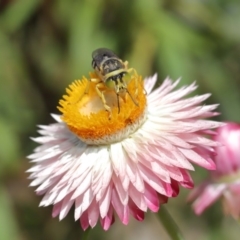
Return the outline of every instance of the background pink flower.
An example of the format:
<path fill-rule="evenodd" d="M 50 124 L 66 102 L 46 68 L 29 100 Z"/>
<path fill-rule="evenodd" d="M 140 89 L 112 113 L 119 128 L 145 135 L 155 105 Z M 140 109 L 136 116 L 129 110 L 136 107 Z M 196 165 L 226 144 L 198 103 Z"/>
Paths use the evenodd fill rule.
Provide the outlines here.
<path fill-rule="evenodd" d="M 215 202 L 218 198 L 222 197 L 224 211 L 226 214 L 230 214 L 236 219 L 238 219 L 240 215 L 240 124 L 231 122 L 219 128 L 218 129 L 216 135 L 213 136 L 213 139 L 220 142 L 222 146 L 217 147 L 216 150 L 217 155 L 213 156 L 216 164 L 216 171 L 212 171 L 210 174 L 210 178 L 204 182 L 199 186 L 193 190 L 189 196 L 189 201 L 195 200 L 193 204 L 193 208 L 196 214 L 200 214 L 208 207 Z"/>

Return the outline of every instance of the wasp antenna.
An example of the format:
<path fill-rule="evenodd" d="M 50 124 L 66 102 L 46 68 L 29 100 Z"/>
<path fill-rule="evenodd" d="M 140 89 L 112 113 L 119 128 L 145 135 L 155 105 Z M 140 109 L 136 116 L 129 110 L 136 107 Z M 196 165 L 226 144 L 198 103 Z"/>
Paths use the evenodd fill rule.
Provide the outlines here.
<path fill-rule="evenodd" d="M 129 95 L 131 99 L 136 106 L 138 106 L 138 104 L 134 99 L 126 87 L 126 91 Z"/>

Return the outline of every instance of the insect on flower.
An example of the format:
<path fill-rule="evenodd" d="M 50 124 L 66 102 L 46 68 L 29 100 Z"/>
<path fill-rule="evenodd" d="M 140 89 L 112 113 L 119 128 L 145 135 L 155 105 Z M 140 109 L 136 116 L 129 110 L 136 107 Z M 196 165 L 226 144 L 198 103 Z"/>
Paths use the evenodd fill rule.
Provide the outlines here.
<path fill-rule="evenodd" d="M 92 56 L 92 66 L 97 74 L 98 78 L 93 78 L 89 81 L 96 83 L 95 89 L 101 100 L 106 110 L 109 114 L 109 119 L 111 119 L 111 107 L 107 103 L 105 98 L 104 93 L 107 89 L 111 89 L 115 91 L 117 98 L 118 113 L 120 113 L 120 104 L 119 97 L 125 100 L 126 93 L 128 94 L 135 105 L 138 106 L 137 101 L 133 97 L 128 90 L 127 81 L 128 80 L 123 77 L 127 74 L 134 70 L 131 68 L 128 69 L 128 61 L 123 62 L 117 55 L 110 50 L 105 48 L 100 48 L 93 51 Z M 138 93 L 137 83 L 135 83 L 136 87 L 135 96 L 136 97 Z M 85 92 L 86 95 L 89 90 L 89 82 Z"/>

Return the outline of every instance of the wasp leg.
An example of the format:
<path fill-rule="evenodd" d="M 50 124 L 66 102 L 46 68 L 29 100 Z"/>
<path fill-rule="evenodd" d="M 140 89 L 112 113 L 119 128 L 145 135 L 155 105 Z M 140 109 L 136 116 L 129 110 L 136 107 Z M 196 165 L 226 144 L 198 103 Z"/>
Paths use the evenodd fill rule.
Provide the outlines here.
<path fill-rule="evenodd" d="M 109 114 L 108 116 L 109 120 L 110 120 L 112 116 L 111 107 L 106 104 L 106 100 L 104 96 L 104 91 L 101 91 L 100 88 L 104 88 L 106 86 L 101 82 L 97 84 L 95 88 L 97 93 L 101 99 L 103 103 L 104 107 L 108 113 Z"/>
<path fill-rule="evenodd" d="M 127 88 L 126 91 L 135 105 L 138 106 L 139 106 L 138 103 L 137 101 L 136 103 L 136 101 L 132 96 L 128 90 Z"/>
<path fill-rule="evenodd" d="M 129 95 L 132 100 L 137 107 L 138 105 L 138 104 L 136 100 L 135 99 L 137 98 L 138 94 L 138 85 L 137 78 L 134 78 L 135 90 L 134 99 L 133 97 L 130 93 L 126 87 L 126 91 Z M 135 75 L 137 75 L 136 70 L 133 68 L 131 68 L 127 70 L 127 72 L 131 72 L 133 71 Z"/>
<path fill-rule="evenodd" d="M 128 61 L 125 61 L 124 63 L 126 70 L 128 67 Z"/>
<path fill-rule="evenodd" d="M 138 87 L 137 78 L 134 78 L 135 88 L 135 94 L 134 94 L 136 98 L 138 95 L 138 89 L 139 91 Z M 128 72 L 133 72 L 136 76 L 137 74 L 137 73 L 135 69 L 134 68 L 130 68 L 129 70 L 128 68 Z"/>
<path fill-rule="evenodd" d="M 94 83 L 96 83 L 96 84 L 95 88 L 97 93 L 101 99 L 103 103 L 104 107 L 109 114 L 109 118 L 110 120 L 112 116 L 111 112 L 111 108 L 106 104 L 106 100 L 104 96 L 104 91 L 101 91 L 100 88 L 105 88 L 105 85 L 104 84 L 100 79 L 96 78 L 92 78 L 90 81 Z M 88 89 L 89 91 L 89 87 L 88 85 Z"/>

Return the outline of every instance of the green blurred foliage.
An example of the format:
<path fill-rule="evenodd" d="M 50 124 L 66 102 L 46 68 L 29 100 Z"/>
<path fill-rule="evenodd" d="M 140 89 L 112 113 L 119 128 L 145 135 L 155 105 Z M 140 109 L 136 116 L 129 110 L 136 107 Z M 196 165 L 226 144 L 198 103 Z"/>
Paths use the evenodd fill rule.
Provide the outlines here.
<path fill-rule="evenodd" d="M 207 101 L 211 103 L 220 103 L 219 111 L 223 114 L 218 119 L 226 121 L 240 121 L 240 30 L 240 4 L 239 0 L 119 0 L 19 0 L 0 0 L 0 173 L 0 240 L 24 240 L 37 239 L 66 240 L 81 239 L 82 232 L 78 222 L 74 222 L 72 212 L 61 222 L 51 218 L 51 208 L 37 208 L 40 198 L 35 196 L 33 189 L 28 188 L 29 181 L 25 172 L 30 165 L 24 156 L 30 154 L 35 145 L 30 141 L 29 136 L 36 135 L 36 124 L 50 123 L 49 112 L 57 112 L 56 107 L 59 99 L 70 82 L 91 71 L 91 52 L 98 47 L 106 47 L 114 50 L 121 58 L 125 59 L 144 76 L 151 75 L 157 71 L 160 83 L 167 75 L 174 79 L 182 77 L 181 85 L 188 84 L 196 79 L 199 86 L 198 94 L 210 92 L 214 95 Z M 205 240 L 239 239 L 239 226 L 229 217 L 222 217 L 220 204 L 214 206 L 200 217 L 196 217 L 185 202 L 187 191 L 183 190 L 179 197 L 171 200 L 168 206 L 188 239 Z M 147 214 L 145 223 L 138 223 L 132 219 L 130 226 L 126 227 L 117 222 L 106 234 L 99 226 L 91 232 L 90 239 L 168 239 L 153 214 Z M 207 172 L 198 170 L 193 176 L 200 181 Z"/>

